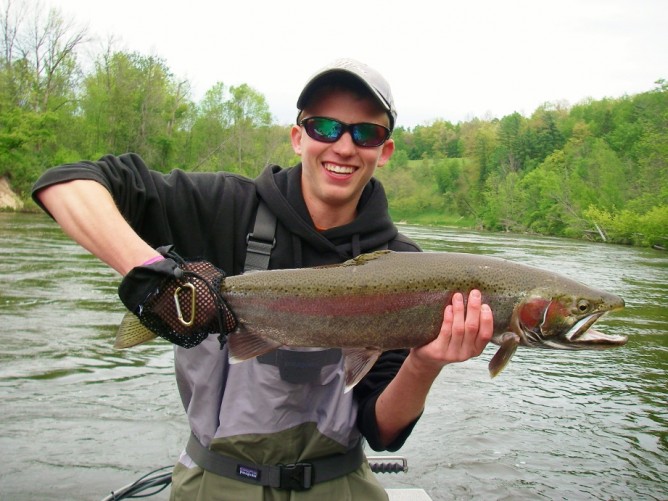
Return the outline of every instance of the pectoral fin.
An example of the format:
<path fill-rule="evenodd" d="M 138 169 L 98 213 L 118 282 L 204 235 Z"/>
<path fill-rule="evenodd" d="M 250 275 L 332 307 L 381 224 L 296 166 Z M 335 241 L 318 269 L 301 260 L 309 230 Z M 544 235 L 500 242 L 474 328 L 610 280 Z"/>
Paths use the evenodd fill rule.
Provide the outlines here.
<path fill-rule="evenodd" d="M 227 344 L 229 349 L 229 359 L 230 363 L 236 363 L 254 358 L 267 353 L 282 346 L 282 344 L 266 338 L 244 329 L 239 329 L 228 336 Z"/>
<path fill-rule="evenodd" d="M 138 317 L 128 311 L 124 316 L 118 329 L 114 345 L 114 348 L 119 349 L 123 349 L 128 348 L 147 342 L 156 338 L 156 334 L 140 323 Z"/>
<path fill-rule="evenodd" d="M 375 363 L 382 352 L 380 349 L 370 348 L 344 348 L 343 350 L 345 373 L 345 392 L 350 391 L 368 372 Z"/>
<path fill-rule="evenodd" d="M 520 343 L 520 337 L 516 334 L 512 332 L 503 333 L 500 347 L 490 361 L 488 367 L 490 375 L 492 378 L 496 376 L 504 369 L 511 359 Z"/>

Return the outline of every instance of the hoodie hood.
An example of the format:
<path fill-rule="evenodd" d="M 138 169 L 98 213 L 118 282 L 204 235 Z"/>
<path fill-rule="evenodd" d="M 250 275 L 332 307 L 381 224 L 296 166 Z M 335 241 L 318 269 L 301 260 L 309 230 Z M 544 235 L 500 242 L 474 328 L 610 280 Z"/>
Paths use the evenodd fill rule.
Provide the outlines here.
<path fill-rule="evenodd" d="M 355 220 L 346 225 L 326 230 L 322 232 L 317 231 L 310 216 L 303 198 L 301 187 L 302 166 L 300 164 L 287 170 L 275 165 L 268 165 L 256 180 L 257 193 L 276 216 L 279 224 L 277 231 L 277 246 L 272 256 L 272 267 L 290 267 L 325 263 L 319 261 L 336 262 L 385 247 L 399 232 L 390 219 L 386 196 L 381 183 L 373 177 L 365 187 L 358 205 L 358 214 Z M 282 231 L 290 234 L 293 255 L 299 262 L 286 266 L 281 262 L 274 262 L 274 257 L 279 258 L 282 253 L 279 247 L 283 247 L 285 235 L 281 236 Z"/>

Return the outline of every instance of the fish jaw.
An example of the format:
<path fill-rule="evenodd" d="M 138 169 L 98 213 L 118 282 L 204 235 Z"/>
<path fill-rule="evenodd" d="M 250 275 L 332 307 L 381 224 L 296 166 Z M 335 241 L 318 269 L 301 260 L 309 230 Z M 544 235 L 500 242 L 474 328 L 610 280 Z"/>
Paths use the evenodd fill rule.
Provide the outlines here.
<path fill-rule="evenodd" d="M 564 334 L 562 338 L 565 342 L 558 343 L 560 348 L 571 349 L 602 349 L 615 347 L 625 345 L 628 340 L 628 336 L 622 335 L 610 335 L 602 332 L 591 327 L 596 321 L 608 312 L 595 313 L 578 321 L 575 325 Z"/>
<path fill-rule="evenodd" d="M 621 297 L 611 294 L 603 294 L 599 297 L 586 299 L 582 297 L 564 295 L 552 299 L 545 307 L 540 325 L 534 325 L 520 324 L 523 340 L 529 345 L 549 348 L 574 350 L 579 349 L 598 349 L 615 347 L 625 345 L 629 337 L 621 335 L 610 335 L 591 328 L 599 319 L 610 312 L 621 310 L 624 306 L 624 302 Z"/>

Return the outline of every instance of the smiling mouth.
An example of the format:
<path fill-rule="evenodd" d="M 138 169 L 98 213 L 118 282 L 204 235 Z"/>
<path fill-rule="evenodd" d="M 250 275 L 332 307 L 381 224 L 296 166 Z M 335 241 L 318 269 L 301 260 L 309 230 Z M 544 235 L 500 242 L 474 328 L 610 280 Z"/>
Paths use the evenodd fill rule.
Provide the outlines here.
<path fill-rule="evenodd" d="M 331 173 L 341 175 L 350 175 L 354 173 L 356 169 L 351 166 L 345 166 L 327 163 L 323 165 L 326 170 Z"/>

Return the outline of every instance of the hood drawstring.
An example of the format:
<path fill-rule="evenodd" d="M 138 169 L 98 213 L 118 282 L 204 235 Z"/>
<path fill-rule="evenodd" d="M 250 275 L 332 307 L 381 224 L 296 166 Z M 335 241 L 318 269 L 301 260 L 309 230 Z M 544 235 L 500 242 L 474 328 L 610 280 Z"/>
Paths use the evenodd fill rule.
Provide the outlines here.
<path fill-rule="evenodd" d="M 295 267 L 299 268 L 303 267 L 302 248 L 302 242 L 300 238 L 296 234 L 292 233 L 292 243 Z"/>
<path fill-rule="evenodd" d="M 355 258 L 361 254 L 361 250 L 360 237 L 358 233 L 357 233 L 352 236 L 351 247 L 352 245 L 352 258 Z"/>

